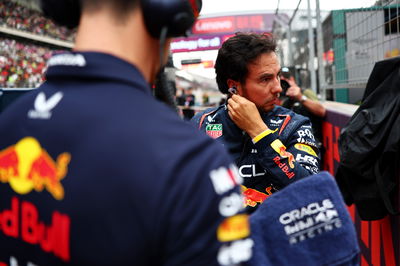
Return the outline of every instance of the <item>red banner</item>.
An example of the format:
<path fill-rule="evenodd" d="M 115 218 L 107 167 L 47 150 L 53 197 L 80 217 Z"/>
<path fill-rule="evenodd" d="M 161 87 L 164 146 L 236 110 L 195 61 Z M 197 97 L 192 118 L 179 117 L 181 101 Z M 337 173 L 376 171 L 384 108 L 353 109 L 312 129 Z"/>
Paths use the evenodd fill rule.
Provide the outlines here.
<path fill-rule="evenodd" d="M 229 33 L 233 33 L 239 31 L 248 31 L 267 32 L 271 32 L 274 14 L 259 14 L 255 15 L 228 16 L 209 18 L 203 18 L 198 20 L 195 24 L 192 29 L 193 34 L 206 34 Z"/>

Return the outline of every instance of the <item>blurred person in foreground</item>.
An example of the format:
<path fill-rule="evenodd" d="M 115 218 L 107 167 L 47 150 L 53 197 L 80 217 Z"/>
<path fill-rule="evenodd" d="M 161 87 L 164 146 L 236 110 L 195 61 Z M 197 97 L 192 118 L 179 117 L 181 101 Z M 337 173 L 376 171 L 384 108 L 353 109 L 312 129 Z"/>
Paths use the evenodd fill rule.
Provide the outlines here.
<path fill-rule="evenodd" d="M 20 98 L 0 116 L 0 216 L 1 220 L 0 241 L 0 263 L 11 265 L 234 265 L 251 259 L 253 241 L 249 237 L 248 216 L 242 213 L 243 207 L 237 172 L 225 150 L 183 122 L 171 108 L 152 97 L 151 88 L 161 67 L 166 61 L 170 37 L 184 34 L 193 24 L 201 6 L 201 1 L 168 0 L 161 6 L 158 1 L 110 0 L 99 1 L 91 0 L 75 1 L 43 0 L 42 7 L 44 12 L 60 23 L 73 27 L 79 25 L 73 52 L 55 55 L 49 60 L 45 83 L 37 90 Z"/>
<path fill-rule="evenodd" d="M 272 36 L 253 33 L 238 33 L 233 37 L 227 40 L 219 50 L 215 65 L 217 83 L 220 91 L 228 96 L 227 104 L 198 113 L 192 120 L 198 128 L 213 138 L 220 140 L 233 157 L 239 169 L 239 173 L 244 180 L 243 191 L 248 212 L 252 212 L 261 203 L 274 192 L 301 178 L 317 173 L 319 169 L 319 151 L 313 135 L 309 119 L 277 105 L 282 89 L 280 85 L 280 73 L 281 69 L 276 52 L 276 44 Z"/>
<path fill-rule="evenodd" d="M 322 120 L 325 115 L 326 111 L 325 107 L 320 103 L 316 94 L 310 89 L 306 89 L 302 90 L 296 83 L 294 78 L 291 74 L 289 68 L 285 67 L 282 67 L 281 72 L 281 86 L 283 90 L 280 96 L 281 105 L 284 107 L 309 118 L 312 124 L 313 129 L 313 133 L 316 139 L 316 142 L 321 152 L 322 146 Z"/>

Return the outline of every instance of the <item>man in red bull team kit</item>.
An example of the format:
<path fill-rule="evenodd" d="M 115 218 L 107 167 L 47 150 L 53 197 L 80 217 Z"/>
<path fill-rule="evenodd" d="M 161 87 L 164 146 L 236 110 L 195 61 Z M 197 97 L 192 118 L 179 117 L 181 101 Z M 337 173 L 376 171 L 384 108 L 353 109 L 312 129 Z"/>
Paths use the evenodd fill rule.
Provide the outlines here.
<path fill-rule="evenodd" d="M 274 192 L 297 180 L 315 173 L 319 172 L 319 151 L 316 144 L 309 119 L 277 105 L 279 94 L 282 90 L 280 86 L 280 73 L 281 69 L 276 52 L 276 42 L 270 35 L 251 33 L 238 33 L 226 41 L 225 41 L 219 51 L 215 66 L 217 83 L 221 93 L 229 95 L 227 104 L 198 113 L 192 120 L 199 129 L 206 132 L 211 137 L 221 141 L 233 157 L 239 169 L 239 173 L 244 180 L 242 189 L 248 211 L 251 212 L 270 195 Z"/>
<path fill-rule="evenodd" d="M 59 23 L 73 28 L 79 24 L 74 51 L 55 55 L 49 60 L 45 83 L 38 89 L 14 102 L 0 117 L 0 265 L 235 265 L 248 261 L 252 255 L 253 240 L 248 237 L 250 233 L 247 214 L 243 213 L 243 202 L 240 192 L 240 176 L 225 150 L 183 122 L 172 108 L 158 101 L 152 96 L 150 84 L 154 84 L 156 75 L 166 58 L 160 50 L 167 51 L 171 37 L 183 35 L 193 24 L 201 7 L 201 1 L 189 0 L 102 0 L 43 0 L 42 7 L 45 13 Z"/>

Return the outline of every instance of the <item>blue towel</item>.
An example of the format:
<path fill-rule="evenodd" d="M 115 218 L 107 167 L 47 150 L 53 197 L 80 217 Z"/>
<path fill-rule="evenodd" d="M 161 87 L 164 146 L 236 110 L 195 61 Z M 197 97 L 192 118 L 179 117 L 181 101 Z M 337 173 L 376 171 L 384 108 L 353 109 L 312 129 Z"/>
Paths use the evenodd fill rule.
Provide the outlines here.
<path fill-rule="evenodd" d="M 253 258 L 249 265 L 265 266 L 272 265 L 305 265 L 309 266 L 316 265 L 359 265 L 359 248 L 354 225 L 347 210 L 334 178 L 327 172 L 320 173 L 300 180 L 275 193 L 268 198 L 264 202 L 250 217 L 252 236 L 254 241 Z"/>

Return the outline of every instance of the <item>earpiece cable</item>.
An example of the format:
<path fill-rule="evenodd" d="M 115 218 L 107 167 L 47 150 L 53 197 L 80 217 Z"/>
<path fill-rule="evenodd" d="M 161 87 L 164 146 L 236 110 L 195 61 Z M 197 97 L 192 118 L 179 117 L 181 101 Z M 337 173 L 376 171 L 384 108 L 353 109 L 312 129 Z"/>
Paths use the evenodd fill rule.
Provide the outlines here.
<path fill-rule="evenodd" d="M 178 111 L 173 93 L 173 91 L 169 84 L 165 73 L 165 69 L 163 61 L 164 55 L 164 47 L 166 40 L 168 32 L 168 28 L 169 27 L 165 26 L 161 29 L 160 38 L 160 48 L 159 52 L 160 58 L 160 68 L 161 68 L 158 79 L 159 79 L 159 86 L 160 91 L 159 91 L 163 97 L 166 103 L 177 111 Z"/>

